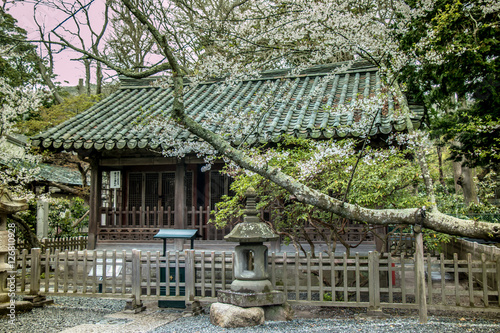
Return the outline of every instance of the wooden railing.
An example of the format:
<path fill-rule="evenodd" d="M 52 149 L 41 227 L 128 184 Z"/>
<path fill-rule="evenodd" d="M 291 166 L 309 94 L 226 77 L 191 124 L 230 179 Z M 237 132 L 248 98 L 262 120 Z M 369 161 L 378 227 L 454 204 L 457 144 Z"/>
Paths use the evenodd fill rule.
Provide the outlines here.
<path fill-rule="evenodd" d="M 52 238 L 43 238 L 40 242 L 42 250 L 49 250 L 53 252 L 57 249 L 57 250 L 62 251 L 67 250 L 71 251 L 78 250 L 83 250 L 87 248 L 88 240 L 88 236 L 78 236 L 76 237 Z M 16 248 L 19 250 L 28 249 L 31 248 L 26 241 L 22 240 L 17 240 Z"/>
<path fill-rule="evenodd" d="M 183 252 L 167 252 L 165 257 L 158 252 L 142 252 L 136 249 L 131 252 L 83 251 L 43 251 L 35 249 L 29 254 L 26 250 L 19 254 L 17 262 L 17 292 L 34 294 L 107 296 L 134 298 L 138 300 L 154 299 L 161 300 L 184 300 L 189 303 L 196 299 L 214 303 L 218 290 L 229 289 L 233 278 L 234 252 L 211 252 L 187 250 Z M 402 256 L 381 258 L 377 252 L 370 252 L 367 258 L 357 254 L 353 257 L 320 254 L 315 258 L 297 253 L 270 254 L 269 261 L 270 279 L 275 289 L 283 291 L 290 303 L 317 306 L 363 307 L 372 309 L 393 308 L 417 309 L 414 259 Z M 445 259 L 443 255 L 439 257 L 425 257 L 427 305 L 429 309 L 444 310 L 472 310 L 500 312 L 500 283 L 491 284 L 491 275 L 500 275 L 500 259 L 492 261 L 483 256 L 480 260 L 472 260 L 470 254 L 466 260 L 459 260 L 456 255 L 451 259 Z"/>
<path fill-rule="evenodd" d="M 174 223 L 175 211 L 170 207 L 165 208 L 161 207 L 132 208 L 131 210 L 119 210 L 104 207 L 100 209 L 101 217 L 101 223 L 99 226 L 99 236 L 101 240 L 151 240 L 160 228 L 174 228 Z M 225 235 L 231 231 L 232 225 L 230 224 L 224 228 L 219 229 L 209 222 L 211 215 L 210 207 L 199 207 L 197 208 L 193 206 L 189 208 L 185 207 L 184 215 L 186 220 L 186 227 L 192 229 L 198 229 L 201 239 L 206 240 L 222 240 Z"/>
<path fill-rule="evenodd" d="M 175 211 L 170 207 L 144 207 L 121 210 L 103 207 L 100 210 L 101 222 L 99 226 L 99 236 L 101 240 L 135 240 L 139 241 L 150 240 L 157 233 L 160 228 L 174 228 L 174 223 Z M 199 234 L 202 240 L 220 240 L 231 231 L 235 223 L 228 223 L 225 228 L 220 229 L 213 225 L 208 223 L 212 216 L 210 207 L 197 207 L 193 206 L 184 208 L 185 224 L 188 229 L 199 229 Z M 341 236 L 348 242 L 352 242 L 356 243 L 363 239 L 366 242 L 374 242 L 374 238 L 372 234 L 365 235 L 365 231 L 363 227 L 357 226 L 347 226 L 345 234 Z M 325 241 L 319 235 L 315 228 L 306 225 L 304 229 L 309 235 L 309 239 L 313 241 Z M 262 209 L 261 216 L 263 220 L 270 221 L 270 214 L 266 211 Z M 329 238 L 330 231 L 326 229 L 321 231 L 325 237 Z"/>

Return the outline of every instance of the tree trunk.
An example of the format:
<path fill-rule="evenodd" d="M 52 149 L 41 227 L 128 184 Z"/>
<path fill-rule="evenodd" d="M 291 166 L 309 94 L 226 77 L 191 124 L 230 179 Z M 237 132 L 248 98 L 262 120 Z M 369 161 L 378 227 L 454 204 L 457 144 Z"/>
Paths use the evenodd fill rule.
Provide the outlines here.
<path fill-rule="evenodd" d="M 462 173 L 460 179 L 460 184 L 462 188 L 464 196 L 464 201 L 466 206 L 469 206 L 471 203 L 478 204 L 479 202 L 477 194 L 476 185 L 473 178 L 473 170 L 466 166 L 462 164 Z"/>
<path fill-rule="evenodd" d="M 91 94 L 91 64 L 90 60 L 84 60 L 85 72 L 85 82 L 86 94 L 90 96 Z"/>
<path fill-rule="evenodd" d="M 103 79 L 102 68 L 102 64 L 99 62 L 97 62 L 96 73 L 96 95 L 98 95 L 102 93 L 102 83 Z"/>
<path fill-rule="evenodd" d="M 442 154 L 441 147 L 438 146 L 436 147 L 438 159 L 439 175 L 439 180 L 441 184 L 443 187 L 444 192 L 447 194 L 449 194 L 449 193 L 448 189 L 444 180 L 443 165 L 442 158 Z"/>
<path fill-rule="evenodd" d="M 461 162 L 458 162 L 454 161 L 453 164 L 454 179 L 455 193 L 456 194 L 458 195 L 461 194 L 462 189 L 460 185 L 459 184 L 459 179 L 462 173 L 462 169 Z"/>
<path fill-rule="evenodd" d="M 47 72 L 46 68 L 41 59 L 37 57 L 36 59 L 42 78 L 47 86 L 48 86 L 56 102 L 56 104 L 62 104 L 64 100 L 63 99 L 58 92 L 50 76 Z"/>

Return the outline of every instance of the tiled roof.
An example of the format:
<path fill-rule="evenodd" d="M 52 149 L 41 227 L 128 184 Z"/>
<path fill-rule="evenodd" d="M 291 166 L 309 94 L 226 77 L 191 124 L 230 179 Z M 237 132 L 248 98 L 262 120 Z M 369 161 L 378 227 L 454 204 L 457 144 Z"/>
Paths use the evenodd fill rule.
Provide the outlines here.
<path fill-rule="evenodd" d="M 34 177 L 39 181 L 50 181 L 63 184 L 81 186 L 82 184 L 82 180 L 80 172 L 69 168 L 60 166 L 44 164 L 40 164 L 39 167 L 40 168 L 39 173 Z"/>
<path fill-rule="evenodd" d="M 37 181 L 49 181 L 69 185 L 74 185 L 81 186 L 82 184 L 81 175 L 79 171 L 67 167 L 45 164 L 41 163 L 36 165 L 29 163 L 24 160 L 20 158 L 14 158 L 7 161 L 0 159 L 0 166 L 6 166 L 14 169 L 23 167 L 24 168 L 31 169 L 38 168 L 38 172 L 34 174 L 34 179 Z"/>
<path fill-rule="evenodd" d="M 187 91 L 184 98 L 187 114 L 200 123 L 205 123 L 213 112 L 221 113 L 236 107 L 259 112 L 257 100 L 265 94 L 274 93 L 266 82 L 275 82 L 279 85 L 288 84 L 286 92 L 287 99 L 273 105 L 271 109 L 263 115 L 254 133 L 246 141 L 250 143 L 271 141 L 279 141 L 283 134 L 320 139 L 333 137 L 360 136 L 362 132 L 347 128 L 360 118 L 352 113 L 337 114 L 328 111 L 329 107 L 350 103 L 361 95 L 367 97 L 376 94 L 380 88 L 380 79 L 376 68 L 360 65 L 342 73 L 326 76 L 332 69 L 334 65 L 312 68 L 298 75 L 291 76 L 282 71 L 266 72 L 261 78 L 242 82 L 220 89 L 220 82 L 203 83 Z M 116 92 L 77 116 L 31 139 L 33 145 L 55 150 L 98 150 L 158 148 L 152 140 L 152 133 L 148 130 L 137 130 L 137 120 L 145 116 L 163 114 L 172 107 L 172 88 L 163 88 L 150 85 L 151 80 L 130 80 L 122 82 L 122 87 Z M 394 103 L 389 99 L 388 110 L 379 113 L 370 135 L 387 134 L 395 130 L 400 131 L 407 129 L 405 121 L 394 116 Z M 425 111 L 421 105 L 410 104 L 413 123 L 418 127 Z M 195 136 L 187 132 L 183 132 L 178 135 L 184 140 L 197 140 Z"/>

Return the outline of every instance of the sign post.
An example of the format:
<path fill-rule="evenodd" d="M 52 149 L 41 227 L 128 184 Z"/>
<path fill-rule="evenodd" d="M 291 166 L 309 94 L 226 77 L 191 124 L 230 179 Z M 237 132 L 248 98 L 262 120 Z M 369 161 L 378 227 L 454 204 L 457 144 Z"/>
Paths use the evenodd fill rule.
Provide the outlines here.
<path fill-rule="evenodd" d="M 117 200 L 117 189 L 122 187 L 121 186 L 121 171 L 110 171 L 110 188 L 113 189 L 113 209 L 116 210 L 117 206 L 116 204 Z M 114 214 L 114 225 L 116 225 L 116 214 Z"/>

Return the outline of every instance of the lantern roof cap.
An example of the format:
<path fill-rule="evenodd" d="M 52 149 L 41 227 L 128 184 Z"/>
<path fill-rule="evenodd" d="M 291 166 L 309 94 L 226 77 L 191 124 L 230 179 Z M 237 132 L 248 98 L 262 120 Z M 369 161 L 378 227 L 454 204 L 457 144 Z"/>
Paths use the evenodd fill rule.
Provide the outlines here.
<path fill-rule="evenodd" d="M 23 211 L 28 209 L 28 205 L 25 200 L 17 199 L 12 198 L 11 193 L 4 187 L 0 185 L 0 214 L 13 214 L 18 212 Z"/>
<path fill-rule="evenodd" d="M 276 240 L 280 237 L 275 234 L 267 224 L 259 221 L 258 212 L 256 208 L 256 190 L 249 186 L 245 193 L 247 200 L 246 207 L 244 211 L 244 222 L 237 224 L 229 234 L 223 238 L 227 241 L 245 243 L 261 243 L 267 241 Z"/>

